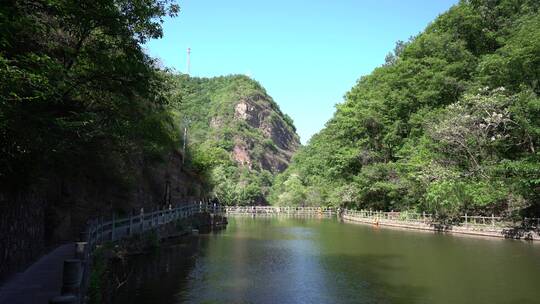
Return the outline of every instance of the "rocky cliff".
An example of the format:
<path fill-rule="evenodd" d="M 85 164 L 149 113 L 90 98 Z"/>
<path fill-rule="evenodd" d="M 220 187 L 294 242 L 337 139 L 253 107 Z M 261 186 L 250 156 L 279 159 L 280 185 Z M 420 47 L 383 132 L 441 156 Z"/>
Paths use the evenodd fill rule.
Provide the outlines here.
<path fill-rule="evenodd" d="M 252 168 L 255 161 L 260 168 L 274 172 L 282 172 L 288 165 L 292 155 L 299 146 L 298 136 L 285 121 L 282 116 L 275 111 L 268 96 L 264 95 L 255 95 L 243 98 L 236 103 L 235 108 L 234 123 L 238 123 L 245 122 L 252 128 L 260 132 L 266 141 L 271 141 L 266 144 L 262 142 L 263 154 L 255 158 L 251 151 L 255 149 L 257 144 L 261 144 L 249 137 L 244 137 L 240 134 L 235 137 L 235 145 L 233 149 L 233 156 L 237 163 Z"/>

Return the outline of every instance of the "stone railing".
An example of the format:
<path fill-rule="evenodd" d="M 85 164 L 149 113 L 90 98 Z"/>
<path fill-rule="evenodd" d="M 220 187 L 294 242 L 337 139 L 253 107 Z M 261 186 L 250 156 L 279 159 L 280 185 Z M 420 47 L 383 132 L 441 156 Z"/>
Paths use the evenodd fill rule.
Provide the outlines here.
<path fill-rule="evenodd" d="M 501 217 L 493 216 L 473 216 L 465 214 L 461 216 L 449 223 L 442 223 L 434 218 L 431 214 L 426 213 L 406 212 L 386 212 L 367 210 L 349 210 L 345 209 L 342 213 L 342 218 L 349 221 L 366 223 L 375 225 L 390 226 L 413 229 L 438 231 L 462 234 L 509 238 L 536 240 L 540 240 L 540 218 L 524 218 L 517 221 L 511 221 Z"/>
<path fill-rule="evenodd" d="M 336 216 L 337 214 L 336 209 L 329 207 L 301 207 L 279 206 L 226 206 L 225 209 L 227 215 L 232 216 L 248 215 L 249 216 Z"/>

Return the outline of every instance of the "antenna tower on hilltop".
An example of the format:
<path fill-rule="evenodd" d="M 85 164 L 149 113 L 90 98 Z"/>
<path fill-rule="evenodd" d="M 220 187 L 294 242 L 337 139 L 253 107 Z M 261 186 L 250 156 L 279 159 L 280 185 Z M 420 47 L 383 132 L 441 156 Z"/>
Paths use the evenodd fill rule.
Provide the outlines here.
<path fill-rule="evenodd" d="M 188 48 L 187 51 L 187 74 L 189 77 L 190 73 L 190 68 L 191 70 L 190 64 L 191 64 L 190 60 L 191 48 Z"/>

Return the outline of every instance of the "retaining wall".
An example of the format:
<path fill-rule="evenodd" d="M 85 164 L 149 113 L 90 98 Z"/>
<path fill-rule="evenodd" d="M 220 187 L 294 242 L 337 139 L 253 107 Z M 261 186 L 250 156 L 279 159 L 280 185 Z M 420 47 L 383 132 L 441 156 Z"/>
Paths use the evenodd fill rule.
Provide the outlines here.
<path fill-rule="evenodd" d="M 28 198 L 16 198 L 0 200 L 0 283 L 9 276 L 9 275 L 22 269 L 44 252 L 45 245 L 44 234 L 44 209 L 43 204 L 37 199 L 30 197 Z"/>
<path fill-rule="evenodd" d="M 382 226 L 409 229 L 448 233 L 464 235 L 471 235 L 489 237 L 520 239 L 540 241 L 540 232 L 537 230 L 526 230 L 521 228 L 511 227 L 502 228 L 498 227 L 493 227 L 481 225 L 468 225 L 464 226 L 450 225 L 442 225 L 434 222 L 412 221 L 388 220 L 389 219 L 371 218 L 360 217 L 344 214 L 342 217 L 343 220 L 348 221 L 378 226 Z"/>

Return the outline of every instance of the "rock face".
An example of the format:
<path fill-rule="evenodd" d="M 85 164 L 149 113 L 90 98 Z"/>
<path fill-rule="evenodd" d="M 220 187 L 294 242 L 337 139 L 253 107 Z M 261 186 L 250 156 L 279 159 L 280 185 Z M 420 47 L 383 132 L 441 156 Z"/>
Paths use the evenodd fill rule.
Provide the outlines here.
<path fill-rule="evenodd" d="M 262 95 L 256 95 L 238 101 L 235 107 L 234 120 L 243 121 L 252 128 L 259 130 L 265 140 L 263 156 L 253 159 L 249 150 L 254 148 L 255 143 L 249 138 L 236 137 L 233 155 L 238 164 L 252 168 L 253 162 L 258 162 L 261 168 L 273 172 L 281 172 L 287 168 L 293 154 L 298 148 L 300 144 L 297 134 L 288 125 L 280 114 L 273 109 L 267 97 Z"/>
<path fill-rule="evenodd" d="M 245 144 L 241 139 L 237 139 L 237 141 L 233 149 L 233 157 L 234 159 L 239 165 L 248 167 L 248 168 L 252 169 L 252 160 L 251 160 L 249 151 Z"/>

